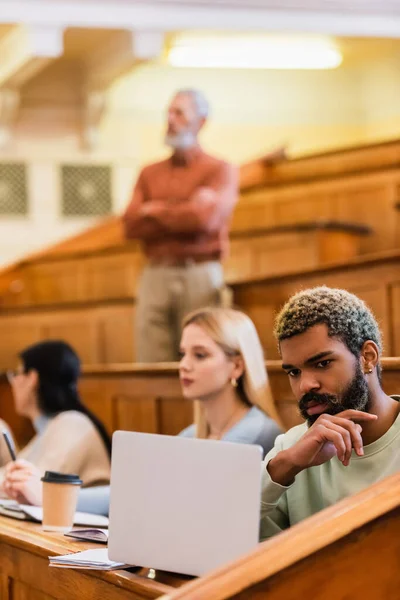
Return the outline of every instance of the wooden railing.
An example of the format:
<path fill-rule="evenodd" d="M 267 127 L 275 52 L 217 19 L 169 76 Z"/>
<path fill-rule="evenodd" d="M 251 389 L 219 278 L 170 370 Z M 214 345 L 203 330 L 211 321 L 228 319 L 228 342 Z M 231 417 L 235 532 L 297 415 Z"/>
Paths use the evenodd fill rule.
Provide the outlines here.
<path fill-rule="evenodd" d="M 183 398 L 179 381 L 177 364 L 171 363 L 149 365 L 135 364 L 84 367 L 79 387 L 83 400 L 104 423 L 110 433 L 118 429 L 175 435 L 193 421 L 192 404 Z M 280 361 L 267 361 L 266 365 L 277 412 L 284 427 L 289 428 L 301 422 L 296 403 L 290 388 L 288 377 L 281 367 Z M 15 413 L 10 389 L 6 377 L 1 377 L 0 382 L 0 415 L 11 427 L 20 445 L 28 442 L 32 434 L 32 429 L 28 421 L 19 417 Z M 382 358 L 383 386 L 387 394 L 400 394 L 400 358 Z"/>
<path fill-rule="evenodd" d="M 251 553 L 215 571 L 163 596 L 162 600 L 283 600 L 297 600 L 305 598 L 316 600 L 342 600 L 349 598 L 356 600 L 398 598 L 400 586 L 400 573 L 398 567 L 398 558 L 400 550 L 400 472 L 316 514 L 275 537 L 261 544 Z"/>
<path fill-rule="evenodd" d="M 400 140 L 393 140 L 381 143 L 355 146 L 305 156 L 271 165 L 263 157 L 242 165 L 240 173 L 240 185 L 242 194 L 252 189 L 263 187 L 273 187 L 304 182 L 319 181 L 330 179 L 376 172 L 382 170 L 391 170 L 400 168 Z"/>

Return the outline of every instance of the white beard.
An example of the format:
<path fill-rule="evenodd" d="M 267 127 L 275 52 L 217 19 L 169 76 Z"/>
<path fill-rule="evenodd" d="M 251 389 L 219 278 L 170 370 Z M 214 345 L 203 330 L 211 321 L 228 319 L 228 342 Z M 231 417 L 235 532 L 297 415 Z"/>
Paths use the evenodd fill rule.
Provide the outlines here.
<path fill-rule="evenodd" d="M 191 148 L 197 144 L 197 139 L 194 133 L 188 131 L 175 134 L 166 134 L 164 140 L 165 144 L 175 150 L 185 150 Z"/>

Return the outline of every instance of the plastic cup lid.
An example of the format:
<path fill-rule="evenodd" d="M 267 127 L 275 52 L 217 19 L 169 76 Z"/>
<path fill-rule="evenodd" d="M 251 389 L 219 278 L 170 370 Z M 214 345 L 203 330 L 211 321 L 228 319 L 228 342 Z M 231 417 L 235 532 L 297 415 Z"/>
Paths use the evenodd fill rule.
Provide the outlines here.
<path fill-rule="evenodd" d="M 46 471 L 44 475 L 41 479 L 42 482 L 59 483 L 78 485 L 80 485 L 83 483 L 79 476 L 75 474 L 68 474 L 50 471 Z"/>

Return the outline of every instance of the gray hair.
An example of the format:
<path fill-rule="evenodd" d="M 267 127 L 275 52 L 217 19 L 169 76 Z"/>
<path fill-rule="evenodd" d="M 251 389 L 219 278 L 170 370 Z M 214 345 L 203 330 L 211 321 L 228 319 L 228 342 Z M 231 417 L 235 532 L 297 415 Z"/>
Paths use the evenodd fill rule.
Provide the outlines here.
<path fill-rule="evenodd" d="M 202 118 L 207 118 L 209 114 L 209 104 L 204 94 L 199 90 L 192 88 L 185 88 L 179 89 L 176 93 L 176 95 L 185 95 L 190 96 L 194 105 L 195 105 L 198 116 Z"/>
<path fill-rule="evenodd" d="M 365 341 L 371 340 L 376 343 L 381 352 L 382 348 L 381 335 L 378 324 L 371 311 L 361 299 L 345 290 L 330 288 L 326 286 L 321 286 L 302 291 L 292 296 L 284 306 L 276 319 L 274 332 L 278 342 L 304 332 L 316 324 L 323 323 L 327 325 L 330 336 L 339 338 L 355 356 L 359 356 L 362 347 Z"/>

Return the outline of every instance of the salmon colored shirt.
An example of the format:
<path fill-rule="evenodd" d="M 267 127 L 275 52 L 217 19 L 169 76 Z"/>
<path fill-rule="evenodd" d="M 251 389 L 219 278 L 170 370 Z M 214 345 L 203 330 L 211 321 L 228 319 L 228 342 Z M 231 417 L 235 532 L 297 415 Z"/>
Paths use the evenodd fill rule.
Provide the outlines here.
<path fill-rule="evenodd" d="M 175 155 L 166 160 L 147 166 L 141 171 L 134 190 L 132 199 L 123 217 L 126 237 L 141 240 L 146 255 L 152 261 L 195 259 L 193 260 L 218 260 L 225 256 L 228 249 L 228 228 L 233 209 L 238 199 L 238 178 L 237 169 L 229 163 L 210 156 L 197 147 L 186 152 L 184 159 Z"/>

